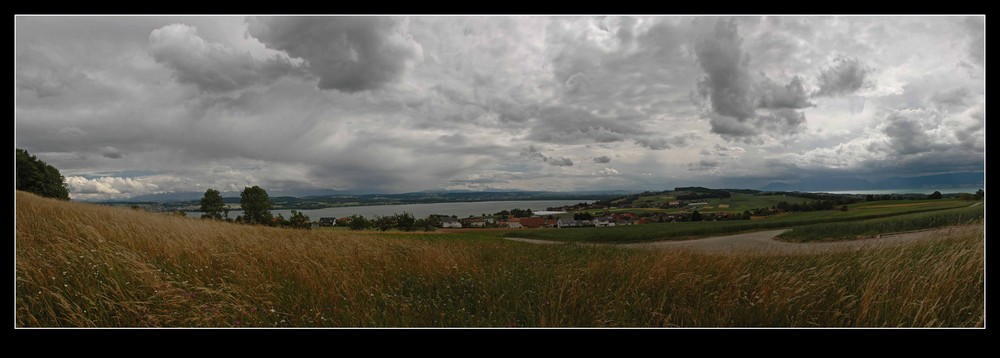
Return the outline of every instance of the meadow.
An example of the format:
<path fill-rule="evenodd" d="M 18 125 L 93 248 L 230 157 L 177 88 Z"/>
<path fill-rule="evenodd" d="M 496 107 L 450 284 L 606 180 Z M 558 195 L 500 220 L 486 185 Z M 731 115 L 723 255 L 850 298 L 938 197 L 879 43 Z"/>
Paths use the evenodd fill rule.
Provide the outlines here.
<path fill-rule="evenodd" d="M 714 255 L 665 250 L 645 250 L 577 245 L 535 245 L 502 240 L 489 233 L 388 233 L 268 228 L 189 219 L 134 210 L 52 200 L 17 191 L 15 231 L 16 259 L 15 317 L 16 327 L 851 327 L 982 327 L 984 323 L 984 239 L 982 233 L 955 235 L 912 245 L 843 253 L 758 256 L 734 254 Z"/>

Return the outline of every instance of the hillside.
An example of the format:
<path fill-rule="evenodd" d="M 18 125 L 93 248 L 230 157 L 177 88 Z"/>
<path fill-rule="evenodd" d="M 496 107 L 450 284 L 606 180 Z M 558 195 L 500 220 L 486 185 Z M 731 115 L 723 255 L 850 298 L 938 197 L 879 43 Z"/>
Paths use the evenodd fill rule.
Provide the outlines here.
<path fill-rule="evenodd" d="M 17 327 L 637 327 L 948 326 L 983 326 L 984 258 L 982 233 L 951 237 L 920 245 L 827 255 L 717 256 L 670 251 L 634 250 L 576 245 L 547 246 L 510 242 L 485 234 L 368 233 L 282 229 L 234 225 L 119 208 L 46 199 L 16 191 L 15 252 L 16 257 L 15 320 Z"/>

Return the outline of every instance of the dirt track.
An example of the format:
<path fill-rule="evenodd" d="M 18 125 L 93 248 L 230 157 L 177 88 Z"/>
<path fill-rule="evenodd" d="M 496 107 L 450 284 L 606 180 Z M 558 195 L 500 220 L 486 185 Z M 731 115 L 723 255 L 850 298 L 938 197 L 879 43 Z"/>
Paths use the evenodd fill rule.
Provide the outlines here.
<path fill-rule="evenodd" d="M 793 243 L 778 241 L 773 238 L 788 229 L 761 231 L 681 241 L 662 241 L 621 244 L 602 244 L 588 243 L 583 245 L 612 245 L 616 246 L 655 249 L 662 249 L 669 248 L 704 252 L 725 253 L 747 253 L 770 254 L 795 253 L 808 253 L 853 250 L 858 250 L 867 247 L 899 245 L 906 243 L 945 237 L 951 233 L 972 233 L 983 229 L 983 225 L 965 225 L 948 227 L 921 231 L 882 235 L 872 238 L 856 240 L 829 242 Z M 565 244 L 565 242 L 516 238 L 507 238 L 508 240 L 540 244 Z"/>

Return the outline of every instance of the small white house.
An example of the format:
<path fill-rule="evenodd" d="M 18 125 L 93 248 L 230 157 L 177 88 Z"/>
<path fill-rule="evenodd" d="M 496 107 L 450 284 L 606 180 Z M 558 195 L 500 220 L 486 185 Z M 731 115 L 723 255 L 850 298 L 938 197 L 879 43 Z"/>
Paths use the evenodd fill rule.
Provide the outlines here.
<path fill-rule="evenodd" d="M 611 217 L 605 217 L 600 217 L 594 218 L 593 222 L 594 226 L 599 227 L 606 227 L 615 226 L 615 222 L 614 221 Z"/>
<path fill-rule="evenodd" d="M 575 227 L 579 226 L 579 225 L 578 221 L 571 218 L 559 218 L 557 222 L 557 228 Z"/>
<path fill-rule="evenodd" d="M 444 228 L 462 228 L 462 223 L 457 220 L 453 218 L 449 217 L 443 217 L 441 218 L 440 219 L 441 227 Z"/>

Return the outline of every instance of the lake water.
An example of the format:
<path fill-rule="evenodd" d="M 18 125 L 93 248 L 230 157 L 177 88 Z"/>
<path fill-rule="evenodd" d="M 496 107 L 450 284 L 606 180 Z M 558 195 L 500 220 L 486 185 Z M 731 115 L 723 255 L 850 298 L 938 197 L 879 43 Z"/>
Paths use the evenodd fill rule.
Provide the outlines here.
<path fill-rule="evenodd" d="M 543 211 L 548 207 L 556 207 L 576 204 L 582 202 L 590 203 L 594 200 L 541 200 L 537 201 L 503 201 L 461 202 L 422 204 L 388 205 L 341 207 L 307 210 L 299 210 L 309 217 L 311 221 L 315 221 L 322 217 L 346 217 L 357 214 L 369 218 L 376 216 L 384 216 L 407 212 L 418 218 L 426 217 L 432 214 L 453 215 L 463 218 L 472 215 L 491 214 L 504 210 L 517 209 L 530 209 L 534 211 Z M 291 216 L 291 210 L 271 210 L 272 215 L 276 216 L 281 213 L 286 219 Z M 232 210 L 229 214 L 230 219 L 242 214 L 242 210 Z M 187 216 L 196 218 L 201 216 L 202 212 L 188 211 Z"/>

